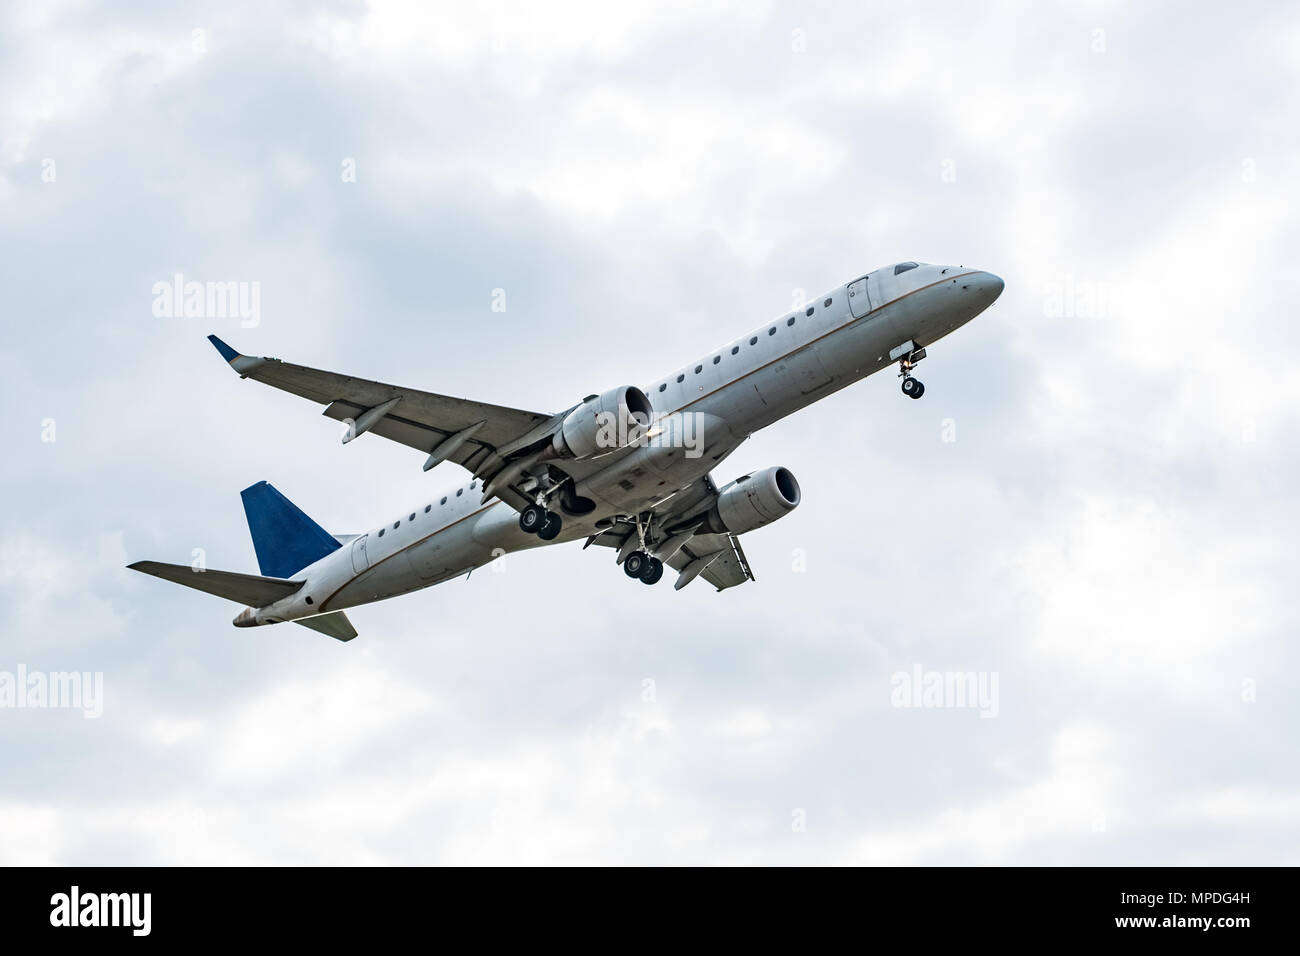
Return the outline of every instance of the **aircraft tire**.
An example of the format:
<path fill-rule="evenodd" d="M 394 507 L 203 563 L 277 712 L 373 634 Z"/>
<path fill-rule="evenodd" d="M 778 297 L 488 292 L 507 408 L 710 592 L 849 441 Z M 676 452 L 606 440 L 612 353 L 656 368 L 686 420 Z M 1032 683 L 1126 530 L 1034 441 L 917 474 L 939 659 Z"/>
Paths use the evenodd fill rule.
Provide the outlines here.
<path fill-rule="evenodd" d="M 650 557 L 646 563 L 645 569 L 639 576 L 640 580 L 645 584 L 650 585 L 656 584 L 662 577 L 664 572 L 664 565 L 658 558 Z"/>
<path fill-rule="evenodd" d="M 638 551 L 633 551 L 624 561 L 624 571 L 627 576 L 631 578 L 640 578 L 645 569 L 648 557 L 644 552 Z"/>
<path fill-rule="evenodd" d="M 546 512 L 545 521 L 537 533 L 540 538 L 548 541 L 554 539 L 560 532 L 562 528 L 563 522 L 560 516 L 553 512 Z"/>
<path fill-rule="evenodd" d="M 529 534 L 538 534 L 545 525 L 547 512 L 539 505 L 533 504 L 528 506 L 520 513 L 519 526 L 522 531 Z"/>

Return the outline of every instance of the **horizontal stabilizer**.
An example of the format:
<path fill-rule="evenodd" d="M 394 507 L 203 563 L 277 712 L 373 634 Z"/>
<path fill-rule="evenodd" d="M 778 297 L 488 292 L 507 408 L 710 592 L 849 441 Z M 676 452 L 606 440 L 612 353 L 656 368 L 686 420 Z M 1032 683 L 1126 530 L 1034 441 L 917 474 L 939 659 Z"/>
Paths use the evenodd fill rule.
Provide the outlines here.
<path fill-rule="evenodd" d="M 296 592 L 304 583 L 277 578 L 214 570 L 199 570 L 187 565 L 177 565 L 151 561 L 141 561 L 130 564 L 128 568 L 256 608 L 264 607 Z"/>
<path fill-rule="evenodd" d="M 353 627 L 343 611 L 338 611 L 301 619 L 293 622 L 317 631 L 341 641 L 349 641 L 358 636 L 358 632 Z"/>

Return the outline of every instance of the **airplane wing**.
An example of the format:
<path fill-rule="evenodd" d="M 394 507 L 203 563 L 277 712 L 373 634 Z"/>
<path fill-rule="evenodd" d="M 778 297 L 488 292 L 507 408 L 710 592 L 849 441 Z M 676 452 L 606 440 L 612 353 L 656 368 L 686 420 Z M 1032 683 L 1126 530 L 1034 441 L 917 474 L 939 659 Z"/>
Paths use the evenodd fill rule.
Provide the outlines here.
<path fill-rule="evenodd" d="M 737 534 L 692 534 L 665 563 L 679 573 L 677 588 L 683 587 L 698 575 L 720 591 L 755 579 Z M 696 517 L 712 505 L 718 490 L 711 477 L 706 475 L 666 501 L 654 512 L 653 519 L 666 536 L 689 527 Z M 620 550 L 635 531 L 629 526 L 620 525 L 589 539 L 588 544 L 595 544 Z"/>
<path fill-rule="evenodd" d="M 445 459 L 461 465 L 485 482 L 501 471 L 511 456 L 548 436 L 562 417 L 488 404 L 306 367 L 271 358 L 243 355 L 212 334 L 208 338 L 231 367 L 243 378 L 250 378 L 325 406 L 323 414 L 336 420 L 354 422 L 349 439 L 368 431 L 430 455 L 425 470 Z M 527 505 L 529 499 L 511 487 L 502 488 L 498 495 L 517 508 Z"/>

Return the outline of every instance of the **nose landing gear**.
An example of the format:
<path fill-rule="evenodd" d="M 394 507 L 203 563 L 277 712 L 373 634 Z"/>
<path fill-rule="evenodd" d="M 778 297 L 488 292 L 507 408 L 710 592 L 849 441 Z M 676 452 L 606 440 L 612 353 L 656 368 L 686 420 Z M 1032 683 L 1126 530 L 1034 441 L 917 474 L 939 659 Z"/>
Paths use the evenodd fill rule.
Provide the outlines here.
<path fill-rule="evenodd" d="M 891 353 L 891 357 L 899 357 L 899 374 L 902 378 L 901 389 L 904 394 L 913 399 L 920 399 L 926 390 L 922 382 L 912 377 L 911 372 L 914 366 L 926 356 L 925 348 L 914 349 L 910 342 Z M 899 352 L 904 349 L 908 350 L 900 357 Z"/>

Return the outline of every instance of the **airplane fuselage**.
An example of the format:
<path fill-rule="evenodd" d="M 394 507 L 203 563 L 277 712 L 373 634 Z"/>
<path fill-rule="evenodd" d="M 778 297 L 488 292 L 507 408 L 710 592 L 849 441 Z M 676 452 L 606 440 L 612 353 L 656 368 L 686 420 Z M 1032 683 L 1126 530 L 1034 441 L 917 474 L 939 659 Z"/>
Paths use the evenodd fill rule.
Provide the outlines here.
<path fill-rule="evenodd" d="M 783 315 L 644 387 L 658 418 L 682 423 L 688 440 L 652 441 L 608 455 L 608 463 L 577 481 L 575 492 L 596 505 L 587 515 L 566 516 L 561 534 L 548 542 L 519 528 L 519 511 L 501 500 L 482 501 L 483 487 L 477 478 L 439 495 L 354 538 L 292 577 L 307 585 L 275 604 L 243 612 L 235 623 L 247 626 L 299 619 L 361 605 L 430 586 L 467 573 L 508 553 L 584 538 L 607 526 L 611 517 L 638 514 L 672 497 L 711 471 L 753 433 L 899 360 L 900 351 L 923 349 L 978 315 L 1001 294 L 1002 281 L 989 273 L 960 267 L 904 264 L 880 269 L 821 295 L 804 308 Z"/>

